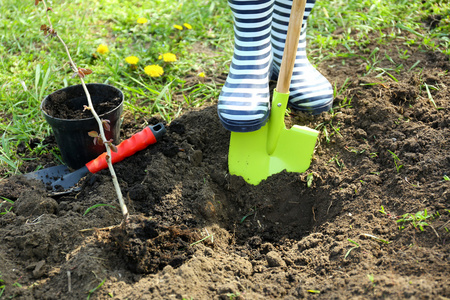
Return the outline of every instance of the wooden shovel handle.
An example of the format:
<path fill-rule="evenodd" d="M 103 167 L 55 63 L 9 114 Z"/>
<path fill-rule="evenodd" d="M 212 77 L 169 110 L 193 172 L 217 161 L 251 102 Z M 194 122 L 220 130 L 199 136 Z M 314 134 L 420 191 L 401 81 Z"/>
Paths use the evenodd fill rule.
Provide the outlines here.
<path fill-rule="evenodd" d="M 276 88 L 277 92 L 282 93 L 288 93 L 294 66 L 296 57 L 297 51 L 303 20 L 304 13 L 306 5 L 306 0 L 293 0 L 290 17 L 287 34 L 283 56 L 281 64 L 280 72 Z"/>

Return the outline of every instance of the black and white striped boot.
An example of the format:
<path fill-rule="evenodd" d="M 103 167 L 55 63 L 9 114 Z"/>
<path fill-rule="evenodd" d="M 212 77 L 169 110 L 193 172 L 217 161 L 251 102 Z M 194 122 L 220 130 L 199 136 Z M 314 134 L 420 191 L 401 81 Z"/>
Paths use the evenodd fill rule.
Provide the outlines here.
<path fill-rule="evenodd" d="M 311 65 L 306 55 L 306 31 L 307 19 L 317 0 L 307 0 L 295 64 L 290 86 L 290 90 L 289 105 L 295 109 L 309 112 L 312 114 L 318 114 L 331 109 L 333 101 L 333 90 L 330 82 Z M 279 73 L 284 49 L 292 4 L 292 0 L 275 0 L 273 15 L 272 28 L 273 66 L 271 79 L 276 80 Z"/>
<path fill-rule="evenodd" d="M 270 110 L 269 73 L 272 63 L 271 29 L 272 25 L 272 16 L 274 0 L 228 0 L 234 19 L 235 44 L 233 56 L 228 76 L 220 94 L 218 104 L 218 115 L 224 127 L 228 130 L 236 132 L 246 132 L 258 130 L 267 122 Z"/>

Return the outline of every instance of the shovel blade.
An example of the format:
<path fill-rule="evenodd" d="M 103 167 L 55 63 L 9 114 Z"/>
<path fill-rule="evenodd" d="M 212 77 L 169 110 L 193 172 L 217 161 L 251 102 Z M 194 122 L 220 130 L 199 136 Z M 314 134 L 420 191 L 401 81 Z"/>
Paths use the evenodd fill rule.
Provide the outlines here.
<path fill-rule="evenodd" d="M 306 127 L 294 125 L 290 130 L 283 128 L 280 132 L 276 147 L 272 154 L 268 154 L 267 147 L 268 132 L 270 124 L 268 124 L 257 131 L 245 133 L 232 132 L 231 135 L 228 162 L 230 174 L 244 177 L 245 181 L 253 185 L 257 185 L 263 180 L 272 175 L 284 171 L 301 173 L 305 171 L 309 168 L 318 134 L 318 131 Z"/>
<path fill-rule="evenodd" d="M 68 167 L 64 165 L 60 165 L 56 166 L 50 167 L 29 173 L 24 174 L 23 176 L 28 179 L 34 179 L 42 181 L 45 184 L 51 184 L 55 181 L 70 173 L 70 171 Z"/>

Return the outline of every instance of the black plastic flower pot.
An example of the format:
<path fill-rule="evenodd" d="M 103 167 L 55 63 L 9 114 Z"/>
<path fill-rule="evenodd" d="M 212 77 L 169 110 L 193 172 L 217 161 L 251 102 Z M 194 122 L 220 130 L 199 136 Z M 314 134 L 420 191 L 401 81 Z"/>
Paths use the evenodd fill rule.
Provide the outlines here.
<path fill-rule="evenodd" d="M 88 105 L 87 99 L 82 85 L 74 85 L 56 91 L 46 97 L 41 104 L 41 109 L 46 120 L 52 128 L 56 141 L 61 153 L 62 159 L 67 166 L 72 169 L 78 169 L 84 166 L 88 162 L 106 151 L 105 146 L 98 143 L 94 143 L 94 138 L 88 135 L 89 132 L 94 131 L 99 132 L 98 124 L 90 111 L 84 110 L 84 106 Z M 105 135 L 108 140 L 113 139 L 115 144 L 119 142 L 120 128 L 120 117 L 123 110 L 123 103 L 124 97 L 122 92 L 118 89 L 110 85 L 94 83 L 86 85 L 92 100 L 95 110 L 99 115 L 100 119 L 109 121 L 110 131 L 105 130 Z"/>

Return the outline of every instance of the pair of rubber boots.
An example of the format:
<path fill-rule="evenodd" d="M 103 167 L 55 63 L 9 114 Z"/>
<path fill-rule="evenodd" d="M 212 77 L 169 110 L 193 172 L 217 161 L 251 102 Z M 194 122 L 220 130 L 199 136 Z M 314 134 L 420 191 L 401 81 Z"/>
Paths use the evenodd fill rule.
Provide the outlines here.
<path fill-rule="evenodd" d="M 224 127 L 228 130 L 236 132 L 248 132 L 258 130 L 267 122 L 270 112 L 269 79 L 276 80 L 280 69 L 286 38 L 292 4 L 292 0 L 228 0 L 234 19 L 235 42 L 234 51 L 229 74 L 219 97 L 218 106 L 218 115 Z M 289 105 L 295 109 L 315 114 L 330 110 L 333 102 L 333 90 L 329 81 L 312 66 L 306 56 L 306 22 L 316 0 L 307 0 L 296 58 L 290 88 Z"/>

